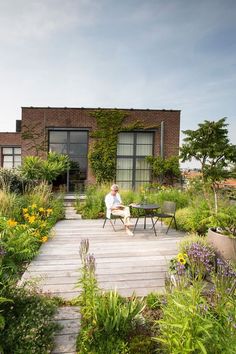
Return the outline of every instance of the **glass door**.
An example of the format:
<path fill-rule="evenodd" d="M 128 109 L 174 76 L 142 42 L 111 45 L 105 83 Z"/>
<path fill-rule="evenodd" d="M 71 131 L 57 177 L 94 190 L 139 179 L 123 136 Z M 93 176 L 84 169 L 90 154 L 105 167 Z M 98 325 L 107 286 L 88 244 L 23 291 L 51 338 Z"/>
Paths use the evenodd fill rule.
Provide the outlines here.
<path fill-rule="evenodd" d="M 66 130 L 53 130 L 49 132 L 49 151 L 54 151 L 62 154 L 66 154 L 70 157 L 71 163 L 71 167 L 64 176 L 60 176 L 55 182 L 54 185 L 57 186 L 60 184 L 66 185 L 66 189 L 68 192 L 72 192 L 80 190 L 84 188 L 84 182 L 87 177 L 87 166 L 88 144 L 88 131 L 80 131 L 72 130 L 74 131 Z"/>

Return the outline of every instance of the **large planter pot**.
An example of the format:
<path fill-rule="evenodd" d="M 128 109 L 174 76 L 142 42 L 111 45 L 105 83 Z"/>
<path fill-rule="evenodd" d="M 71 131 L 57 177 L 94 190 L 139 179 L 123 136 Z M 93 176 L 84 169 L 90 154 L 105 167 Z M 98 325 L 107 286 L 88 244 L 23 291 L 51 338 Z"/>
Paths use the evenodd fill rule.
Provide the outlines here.
<path fill-rule="evenodd" d="M 212 244 L 215 249 L 217 253 L 225 259 L 230 260 L 234 262 L 236 262 L 236 238 L 231 238 L 225 235 L 223 235 L 217 232 L 212 229 L 210 229 L 209 228 L 207 237 L 208 241 Z"/>

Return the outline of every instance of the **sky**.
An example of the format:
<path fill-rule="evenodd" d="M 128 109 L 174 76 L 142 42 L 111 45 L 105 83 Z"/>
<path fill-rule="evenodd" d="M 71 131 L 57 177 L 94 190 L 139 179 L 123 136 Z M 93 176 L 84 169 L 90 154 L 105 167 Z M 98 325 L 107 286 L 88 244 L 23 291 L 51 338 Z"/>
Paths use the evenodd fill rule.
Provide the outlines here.
<path fill-rule="evenodd" d="M 0 131 L 15 131 L 15 119 L 21 119 L 21 106 L 100 107 L 165 109 L 181 109 L 181 130 L 196 129 L 198 124 L 206 120 L 217 120 L 223 117 L 228 117 L 230 141 L 236 144 L 236 0 L 230 0 L 65 0 L 0 0 Z"/>

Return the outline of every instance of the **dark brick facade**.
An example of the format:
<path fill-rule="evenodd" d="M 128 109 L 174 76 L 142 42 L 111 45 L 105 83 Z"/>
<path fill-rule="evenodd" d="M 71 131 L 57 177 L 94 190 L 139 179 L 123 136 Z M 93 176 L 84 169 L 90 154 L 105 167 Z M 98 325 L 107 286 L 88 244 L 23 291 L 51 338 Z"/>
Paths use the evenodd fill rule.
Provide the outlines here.
<path fill-rule="evenodd" d="M 21 145 L 22 149 L 22 158 L 28 155 L 35 155 L 35 144 L 44 146 L 47 151 L 47 143 L 48 131 L 51 128 L 83 128 L 92 131 L 96 126 L 96 121 L 90 114 L 98 108 L 76 108 L 24 107 L 23 106 L 22 111 L 21 133 L 7 133 L 0 133 L 0 146 L 12 145 Z M 179 150 L 180 110 L 123 109 L 122 109 L 127 115 L 125 123 L 129 124 L 140 120 L 145 127 L 155 126 L 154 151 L 155 156 L 160 154 L 161 138 L 161 131 L 160 126 L 161 122 L 164 122 L 164 135 L 163 144 L 165 157 L 178 154 Z M 32 131 L 37 137 L 36 141 L 21 139 L 21 134 L 27 131 Z M 90 168 L 88 171 L 87 182 L 93 182 L 94 180 Z M 91 143 L 91 138 L 89 138 L 89 146 Z M 45 153 L 41 152 L 41 156 Z"/>

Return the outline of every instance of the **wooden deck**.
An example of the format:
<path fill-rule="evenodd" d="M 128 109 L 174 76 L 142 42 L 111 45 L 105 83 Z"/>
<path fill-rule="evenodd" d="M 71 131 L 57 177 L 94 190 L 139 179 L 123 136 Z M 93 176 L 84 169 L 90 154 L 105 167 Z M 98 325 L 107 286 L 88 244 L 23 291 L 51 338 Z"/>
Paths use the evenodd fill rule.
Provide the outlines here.
<path fill-rule="evenodd" d="M 153 291 L 162 291 L 164 287 L 164 281 L 168 262 L 177 252 L 177 245 L 184 235 L 184 233 L 170 229 L 168 235 L 165 234 L 166 226 L 157 224 L 157 238 L 150 228 L 152 224 L 148 224 L 145 231 L 141 219 L 133 237 L 126 234 L 120 221 L 116 221 L 116 233 L 108 222 L 103 230 L 102 228 L 103 220 L 63 220 L 56 224 L 53 231 L 54 237 L 40 248 L 40 253 L 31 263 L 22 278 L 23 283 L 26 279 L 37 279 L 43 292 L 49 292 L 54 295 L 63 297 L 65 299 L 71 299 L 79 294 L 79 290 L 76 286 L 79 276 L 79 270 L 81 266 L 79 254 L 80 241 L 85 238 L 88 238 L 90 243 L 90 253 L 93 253 L 96 259 L 96 272 L 100 287 L 107 290 L 116 288 L 119 293 L 124 296 L 130 296 L 134 291 L 139 296 L 144 296 Z"/>

